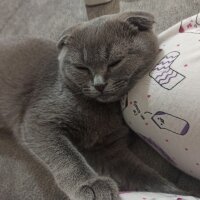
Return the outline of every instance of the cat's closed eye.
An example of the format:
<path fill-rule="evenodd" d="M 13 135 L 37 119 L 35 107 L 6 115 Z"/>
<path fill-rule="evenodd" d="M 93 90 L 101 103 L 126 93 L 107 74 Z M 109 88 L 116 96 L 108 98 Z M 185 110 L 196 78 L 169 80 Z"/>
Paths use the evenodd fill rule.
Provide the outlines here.
<path fill-rule="evenodd" d="M 86 67 L 86 66 L 79 64 L 74 64 L 75 68 L 81 71 L 89 72 L 89 68 Z"/>
<path fill-rule="evenodd" d="M 107 66 L 110 68 L 112 68 L 118 66 L 118 64 L 120 64 L 122 60 L 123 59 L 119 59 L 117 60 L 116 60 L 112 62 Z"/>

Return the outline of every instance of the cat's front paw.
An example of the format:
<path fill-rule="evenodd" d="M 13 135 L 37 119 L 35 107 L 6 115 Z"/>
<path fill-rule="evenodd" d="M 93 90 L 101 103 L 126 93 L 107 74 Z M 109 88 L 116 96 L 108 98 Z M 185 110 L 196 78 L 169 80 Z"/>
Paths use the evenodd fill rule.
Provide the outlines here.
<path fill-rule="evenodd" d="M 76 193 L 76 199 L 79 200 L 120 200 L 117 184 L 111 179 L 106 177 L 96 177 L 98 178 L 91 179 L 81 185 Z"/>

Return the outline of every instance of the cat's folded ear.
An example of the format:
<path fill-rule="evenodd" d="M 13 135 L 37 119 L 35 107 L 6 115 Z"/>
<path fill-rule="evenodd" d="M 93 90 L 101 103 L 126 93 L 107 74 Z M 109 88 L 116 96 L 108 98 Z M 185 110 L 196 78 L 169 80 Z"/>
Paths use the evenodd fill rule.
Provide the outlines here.
<path fill-rule="evenodd" d="M 64 30 L 64 31 L 61 35 L 57 43 L 58 50 L 59 49 L 60 49 L 65 45 L 66 45 L 69 39 L 72 35 L 75 30 L 76 30 L 78 25 L 71 27 L 68 29 Z"/>
<path fill-rule="evenodd" d="M 138 30 L 143 31 L 151 30 L 153 27 L 154 22 L 155 24 L 154 17 L 152 14 L 146 12 L 142 12 L 138 11 L 139 12 L 126 12 L 119 14 L 119 20 L 127 23 L 134 27 L 137 27 Z"/>

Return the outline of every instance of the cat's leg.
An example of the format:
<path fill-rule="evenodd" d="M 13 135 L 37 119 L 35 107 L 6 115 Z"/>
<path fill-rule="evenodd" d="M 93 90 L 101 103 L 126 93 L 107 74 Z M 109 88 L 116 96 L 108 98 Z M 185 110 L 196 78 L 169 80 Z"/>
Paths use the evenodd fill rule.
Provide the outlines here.
<path fill-rule="evenodd" d="M 184 192 L 176 187 L 176 186 L 169 182 L 158 174 L 158 173 L 146 165 L 139 159 L 127 148 L 122 149 L 114 155 L 113 156 L 113 161 L 109 160 L 109 163 L 105 166 L 109 168 L 109 172 L 112 178 L 118 183 L 121 190 L 124 191 L 140 191 L 159 192 L 170 193 L 179 194 L 183 194 Z"/>
<path fill-rule="evenodd" d="M 15 132 L 19 132 L 20 130 L 21 136 L 20 141 L 22 141 L 26 149 L 30 151 L 35 157 L 43 163 L 53 176 L 59 188 L 72 200 L 105 200 L 119 200 L 117 184 L 109 178 L 105 177 L 100 177 L 89 165 L 81 154 L 77 150 L 67 138 L 65 135 L 66 130 L 62 130 L 55 126 L 53 122 L 49 123 L 49 120 L 42 117 L 41 120 L 41 114 L 34 114 L 34 112 L 28 112 L 25 117 L 23 123 L 18 127 L 16 127 Z M 16 134 L 18 138 L 18 140 L 20 135 Z"/>
<path fill-rule="evenodd" d="M 9 130 L 4 129 L 0 129 L 0 199 L 3 200 L 71 200 L 65 196 L 63 193 L 56 185 L 50 173 L 48 173 L 46 169 L 39 163 L 26 151 L 16 142 Z"/>
<path fill-rule="evenodd" d="M 112 143 L 112 145 L 102 148 L 101 151 L 95 152 L 90 152 L 86 153 L 88 161 L 98 172 L 111 177 L 117 182 L 119 186 L 121 191 L 141 191 L 158 192 L 180 194 L 189 194 L 179 189 L 173 184 L 169 182 L 158 174 L 158 173 L 143 163 L 140 159 L 136 157 L 133 153 L 127 146 L 127 138 L 122 138 Z"/>

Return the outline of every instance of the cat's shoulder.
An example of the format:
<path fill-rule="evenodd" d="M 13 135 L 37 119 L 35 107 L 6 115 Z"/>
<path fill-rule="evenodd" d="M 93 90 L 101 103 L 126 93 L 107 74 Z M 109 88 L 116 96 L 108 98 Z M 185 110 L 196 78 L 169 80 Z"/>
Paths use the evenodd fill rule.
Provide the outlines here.
<path fill-rule="evenodd" d="M 0 40 L 0 45 L 8 46 L 19 45 L 40 45 L 38 44 L 43 45 L 41 44 L 46 45 L 53 45 L 51 44 L 55 45 L 56 43 L 55 41 L 48 39 L 36 37 L 23 36 L 19 36 L 15 37 L 11 36 L 13 37 L 1 37 Z"/>
<path fill-rule="evenodd" d="M 14 37 L 0 38 L 0 53 L 6 52 L 7 54 L 9 50 L 11 52 L 18 51 L 18 52 L 22 51 L 22 52 L 24 51 L 34 53 L 32 52 L 36 53 L 42 51 L 46 51 L 50 52 L 51 51 L 57 53 L 57 51 L 56 42 L 54 41 L 41 38 L 34 38 L 24 36 L 20 37 Z"/>
<path fill-rule="evenodd" d="M 58 52 L 56 42 L 39 38 L 19 37 L 15 37 L 13 38 L 4 38 L 0 39 L 0 74 L 2 75 L 0 78 L 0 86 L 1 84 L 0 90 L 1 92 L 1 88 L 11 90 L 10 87 L 11 83 L 8 85 L 8 80 L 12 82 L 12 85 L 16 85 L 19 90 L 26 90 L 29 85 L 33 85 L 39 82 L 42 82 L 41 85 L 44 85 L 44 81 L 48 82 L 49 81 L 55 79 L 56 74 L 58 70 L 58 59 L 57 61 Z M 5 83 L 5 77 L 7 78 Z"/>
<path fill-rule="evenodd" d="M 57 65 L 58 50 L 57 49 L 56 42 L 54 41 L 44 39 L 40 38 L 20 37 L 12 37 L 10 38 L 1 38 L 0 41 L 0 71 L 4 71 L 5 74 L 7 70 L 8 72 L 8 66 L 10 70 L 18 69 L 18 72 L 23 71 L 24 75 L 25 74 L 27 73 L 24 71 L 31 72 L 36 71 L 40 71 L 43 69 L 49 68 L 51 62 L 55 64 L 53 65 Z M 15 75 L 19 74 L 16 71 Z"/>

